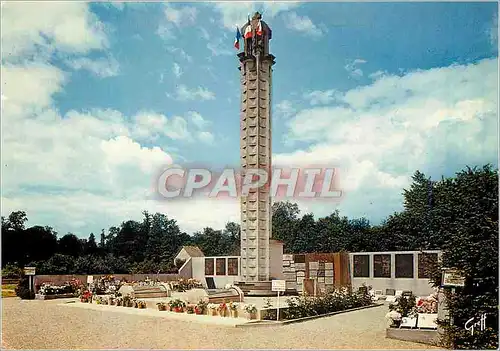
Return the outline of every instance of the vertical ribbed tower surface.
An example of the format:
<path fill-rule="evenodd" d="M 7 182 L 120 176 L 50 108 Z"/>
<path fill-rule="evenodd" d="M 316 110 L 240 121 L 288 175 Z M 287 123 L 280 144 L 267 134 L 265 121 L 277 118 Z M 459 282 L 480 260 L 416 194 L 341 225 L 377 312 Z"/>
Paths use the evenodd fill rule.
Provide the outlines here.
<path fill-rule="evenodd" d="M 241 158 L 242 173 L 244 174 L 246 170 L 260 168 L 270 172 L 271 166 L 271 107 L 272 67 L 274 63 L 274 56 L 269 53 L 269 41 L 272 36 L 271 30 L 265 22 L 261 21 L 261 15 L 257 12 L 250 22 L 241 28 L 244 44 L 244 51 L 238 54 L 240 62 L 241 80 L 240 154 Z M 251 189 L 248 196 L 241 196 L 240 202 L 241 220 L 241 275 L 244 282 L 269 281 L 270 277 L 271 203 L 269 187 L 261 187 L 257 189 Z M 251 30 L 251 38 L 245 38 L 245 34 Z"/>

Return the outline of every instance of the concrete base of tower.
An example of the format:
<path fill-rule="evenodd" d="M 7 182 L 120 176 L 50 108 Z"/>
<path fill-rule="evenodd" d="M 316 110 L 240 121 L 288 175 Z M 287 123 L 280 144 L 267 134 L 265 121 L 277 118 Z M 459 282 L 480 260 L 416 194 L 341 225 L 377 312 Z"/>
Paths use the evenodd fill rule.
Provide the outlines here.
<path fill-rule="evenodd" d="M 254 282 L 238 282 L 233 284 L 242 290 L 245 296 L 274 296 L 278 293 L 272 291 L 272 281 L 256 281 Z"/>

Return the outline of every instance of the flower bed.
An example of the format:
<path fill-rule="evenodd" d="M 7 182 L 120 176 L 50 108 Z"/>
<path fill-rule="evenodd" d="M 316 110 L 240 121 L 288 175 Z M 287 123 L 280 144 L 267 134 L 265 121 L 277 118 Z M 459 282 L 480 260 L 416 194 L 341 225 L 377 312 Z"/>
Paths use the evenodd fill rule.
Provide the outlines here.
<path fill-rule="evenodd" d="M 171 290 L 178 292 L 183 292 L 196 288 L 203 288 L 203 286 L 200 282 L 196 280 L 191 278 L 187 280 L 182 279 L 172 282 L 169 283 Z"/>
<path fill-rule="evenodd" d="M 316 297 L 306 296 L 294 297 L 287 300 L 288 308 L 283 310 L 283 318 L 286 320 L 296 319 L 346 310 L 359 307 L 368 306 L 373 304 L 372 298 L 367 291 L 356 292 L 346 289 L 341 289 L 328 294 Z"/>

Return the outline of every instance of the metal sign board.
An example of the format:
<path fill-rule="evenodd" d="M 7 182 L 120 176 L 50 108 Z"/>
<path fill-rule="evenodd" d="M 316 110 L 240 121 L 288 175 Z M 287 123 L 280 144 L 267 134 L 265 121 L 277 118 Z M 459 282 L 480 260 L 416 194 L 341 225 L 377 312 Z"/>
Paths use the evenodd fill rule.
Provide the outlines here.
<path fill-rule="evenodd" d="M 284 280 L 272 280 L 272 291 L 281 292 L 287 291 L 286 290 L 286 281 Z"/>
<path fill-rule="evenodd" d="M 445 287 L 463 287 L 465 284 L 465 278 L 461 272 L 456 269 L 443 269 L 442 286 Z"/>
<path fill-rule="evenodd" d="M 87 284 L 92 284 L 93 282 L 93 276 L 89 275 L 88 277 L 87 275 Z"/>
<path fill-rule="evenodd" d="M 24 274 L 30 276 L 31 276 L 35 275 L 36 269 L 36 267 L 24 267 Z"/>

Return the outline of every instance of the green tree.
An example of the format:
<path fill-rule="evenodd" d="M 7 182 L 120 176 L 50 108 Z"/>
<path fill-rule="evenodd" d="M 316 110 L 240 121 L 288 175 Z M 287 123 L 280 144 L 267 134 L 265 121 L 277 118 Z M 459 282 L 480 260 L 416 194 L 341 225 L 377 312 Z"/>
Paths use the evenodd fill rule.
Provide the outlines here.
<path fill-rule="evenodd" d="M 455 268 L 462 271 L 466 279 L 464 288 L 457 288 L 455 295 L 448 290 L 446 294 L 449 312 L 453 325 L 448 318 L 442 324 L 446 332 L 444 341 L 448 347 L 464 349 L 498 349 L 498 343 L 498 170 L 494 170 L 490 164 L 480 168 L 468 168 L 460 172 L 452 179 L 447 179 L 440 182 L 441 192 L 439 198 L 435 205 L 434 220 L 440 225 L 435 235 L 442 235 L 446 240 L 442 247 L 443 251 L 442 262 L 440 267 Z M 462 327 L 469 318 L 482 314 L 487 314 L 487 330 L 475 332 L 473 336 Z M 436 284 L 440 284 L 439 279 Z"/>

